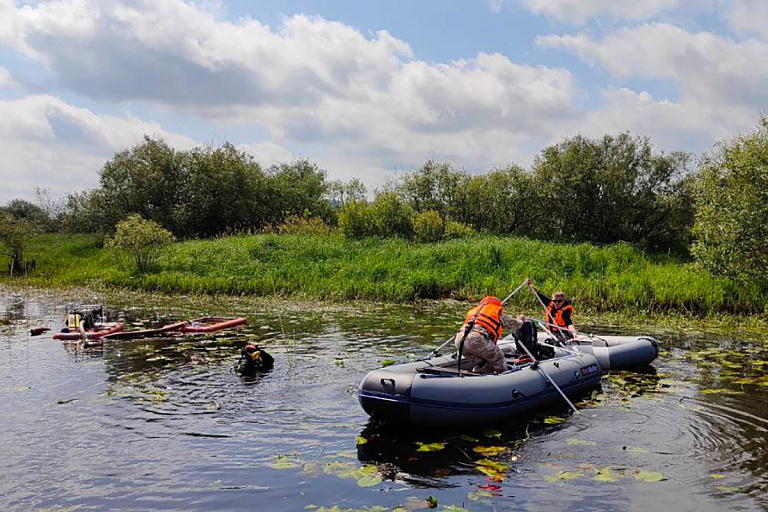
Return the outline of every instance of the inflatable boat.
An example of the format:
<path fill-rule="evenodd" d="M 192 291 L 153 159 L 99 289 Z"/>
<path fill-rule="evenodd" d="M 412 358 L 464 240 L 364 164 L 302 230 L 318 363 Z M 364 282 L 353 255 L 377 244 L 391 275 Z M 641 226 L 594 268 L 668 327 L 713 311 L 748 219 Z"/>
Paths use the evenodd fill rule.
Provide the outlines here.
<path fill-rule="evenodd" d="M 510 370 L 499 374 L 478 374 L 470 371 L 470 363 L 464 360 L 458 369 L 456 355 L 434 357 L 420 361 L 390 366 L 369 372 L 360 383 L 358 397 L 361 407 L 373 418 L 389 422 L 406 423 L 417 426 L 453 427 L 486 423 L 510 419 L 555 402 L 563 402 L 563 398 L 546 377 L 550 377 L 568 397 L 578 396 L 599 386 L 602 372 L 599 362 L 593 354 L 570 352 L 536 363 L 515 363 L 517 354 L 504 347 Z"/>
<path fill-rule="evenodd" d="M 658 343 L 654 338 L 646 336 L 612 336 L 580 335 L 577 339 L 568 341 L 562 348 L 555 348 L 556 355 L 564 355 L 566 350 L 579 353 L 585 353 L 593 355 L 598 361 L 603 370 L 637 370 L 647 367 L 658 355 L 659 350 Z"/>

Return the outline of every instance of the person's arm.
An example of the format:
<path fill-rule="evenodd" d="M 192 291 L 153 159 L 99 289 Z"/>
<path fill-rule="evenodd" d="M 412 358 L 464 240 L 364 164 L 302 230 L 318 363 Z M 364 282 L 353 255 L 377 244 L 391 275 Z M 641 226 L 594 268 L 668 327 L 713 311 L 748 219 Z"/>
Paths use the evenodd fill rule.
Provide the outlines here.
<path fill-rule="evenodd" d="M 574 340 L 578 335 L 575 326 L 571 317 L 572 309 L 566 308 L 562 313 L 562 317 L 567 329 L 571 334 Z"/>
<path fill-rule="evenodd" d="M 547 295 L 540 292 L 532 283 L 530 278 L 527 278 L 526 283 L 537 295 L 541 301 L 546 306 L 551 302 L 551 298 Z"/>

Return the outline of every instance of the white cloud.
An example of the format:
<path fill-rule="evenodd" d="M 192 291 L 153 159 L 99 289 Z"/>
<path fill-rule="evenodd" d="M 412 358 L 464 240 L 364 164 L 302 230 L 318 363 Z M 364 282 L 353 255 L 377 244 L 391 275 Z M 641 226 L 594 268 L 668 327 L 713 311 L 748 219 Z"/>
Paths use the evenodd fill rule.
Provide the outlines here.
<path fill-rule="evenodd" d="M 603 90 L 602 95 L 603 105 L 598 109 L 588 114 L 579 126 L 579 132 L 590 137 L 600 137 L 607 133 L 613 134 L 629 130 L 634 134 L 650 136 L 655 148 L 667 151 L 687 150 L 692 151 L 703 151 L 714 141 L 730 138 L 734 133 L 747 131 L 753 128 L 757 113 L 748 107 L 742 107 L 722 109 L 718 104 L 701 103 L 691 100 L 676 102 L 655 99 L 647 92 L 636 92 L 626 88 Z"/>
<path fill-rule="evenodd" d="M 517 156 L 519 142 L 550 137 L 556 121 L 572 117 L 573 78 L 568 70 L 515 64 L 503 55 L 480 53 L 474 58 L 439 65 L 416 60 L 409 45 L 382 30 L 369 38 L 346 24 L 302 15 L 290 17 L 276 30 L 248 17 L 232 22 L 218 19 L 214 14 L 178 0 L 120 2 L 116 0 L 61 0 L 15 10 L 5 38 L 26 54 L 42 60 L 61 83 L 85 96 L 105 100 L 144 100 L 171 109 L 179 109 L 221 122 L 260 124 L 268 129 L 275 144 L 290 148 L 292 144 L 332 146 L 346 153 L 375 155 L 394 165 L 412 165 L 431 157 L 472 160 L 476 166 Z M 70 6 L 69 16 L 56 16 L 59 6 Z"/>
<path fill-rule="evenodd" d="M 768 42 L 753 40 L 735 42 L 708 32 L 690 32 L 674 25 L 663 23 L 655 23 L 619 30 L 604 37 L 600 40 L 595 40 L 583 34 L 572 36 L 548 36 L 539 38 L 538 42 L 541 46 L 563 49 L 575 54 L 587 62 L 604 67 L 618 77 L 638 76 L 652 78 L 670 79 L 678 86 L 682 100 L 694 100 L 701 104 L 710 104 L 724 109 L 733 105 L 749 105 L 756 110 L 768 104 L 768 68 L 758 63 L 768 62 Z"/>
<path fill-rule="evenodd" d="M 522 0 L 533 13 L 545 15 L 562 22 L 581 24 L 592 18 L 610 18 L 622 20 L 647 20 L 678 9 L 703 9 L 718 0 L 573 0 Z"/>
<path fill-rule="evenodd" d="M 260 143 L 242 145 L 240 149 L 253 156 L 258 163 L 265 169 L 273 165 L 289 162 L 295 159 L 289 150 L 271 141 L 265 141 Z"/>
<path fill-rule="evenodd" d="M 760 36 L 764 39 L 768 39 L 768 3 L 764 0 L 735 0 L 732 10 L 728 13 L 727 17 L 730 25 L 736 31 L 747 34 Z"/>
<path fill-rule="evenodd" d="M 75 107 L 55 97 L 44 95 L 35 95 L 16 100 L 0 100 L 0 152 L 3 156 L 0 166 L 0 203 L 16 197 L 32 197 L 36 186 L 47 186 L 55 195 L 94 187 L 97 182 L 98 171 L 103 163 L 116 152 L 126 149 L 139 142 L 145 134 L 161 137 L 176 148 L 190 148 L 195 142 L 187 137 L 167 132 L 155 123 L 142 121 L 134 117 L 98 116 L 89 110 Z"/>
<path fill-rule="evenodd" d="M 13 86 L 18 86 L 18 83 L 8 70 L 1 66 L 0 67 L 0 88 L 4 87 Z"/>

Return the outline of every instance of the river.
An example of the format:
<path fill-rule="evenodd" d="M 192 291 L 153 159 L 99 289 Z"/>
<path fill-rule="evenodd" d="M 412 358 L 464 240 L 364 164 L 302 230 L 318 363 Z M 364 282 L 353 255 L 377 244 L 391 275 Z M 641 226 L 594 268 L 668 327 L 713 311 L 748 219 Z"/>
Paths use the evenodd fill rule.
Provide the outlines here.
<path fill-rule="evenodd" d="M 388 361 L 402 362 L 424 356 L 456 328 L 460 304 L 348 307 L 252 299 L 175 297 L 20 290 L 0 289 L 0 510 L 190 510 L 351 511 L 434 510 L 595 510 L 648 511 L 765 510 L 768 506 L 768 345 L 758 340 L 735 340 L 726 333 L 685 333 L 647 328 L 661 342 L 662 352 L 649 373 L 607 373 L 600 390 L 583 399 L 580 414 L 570 415 L 564 405 L 541 411 L 522 420 L 461 431 L 410 431 L 373 425 L 358 404 L 355 391 L 364 374 Z M 86 348 L 28 334 L 31 327 L 58 328 L 69 304 L 75 302 L 102 303 L 114 318 L 123 317 L 132 329 L 210 314 L 247 316 L 248 325 L 240 330 L 200 338 L 110 342 Z M 275 357 L 274 370 L 245 381 L 231 371 L 245 342 L 257 343 Z M 580 325 L 587 332 L 633 333 L 626 326 Z"/>

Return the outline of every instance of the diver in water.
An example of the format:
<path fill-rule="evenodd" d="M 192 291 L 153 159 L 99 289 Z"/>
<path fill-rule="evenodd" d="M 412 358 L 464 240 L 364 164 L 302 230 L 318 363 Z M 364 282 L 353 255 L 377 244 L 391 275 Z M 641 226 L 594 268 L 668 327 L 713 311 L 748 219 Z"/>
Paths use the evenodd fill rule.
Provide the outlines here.
<path fill-rule="evenodd" d="M 251 377 L 255 376 L 257 372 L 268 371 L 272 369 L 274 365 L 274 358 L 264 350 L 252 344 L 247 344 L 241 351 L 241 357 L 236 368 L 237 373 L 245 377 Z"/>

